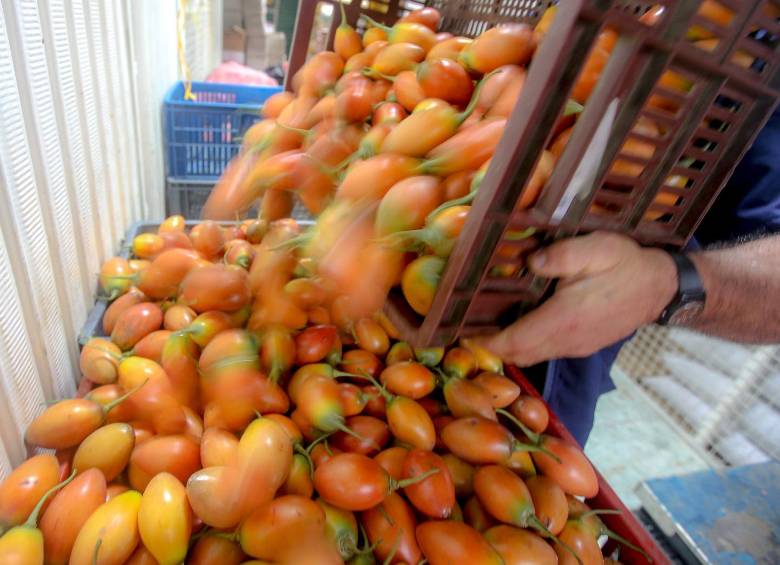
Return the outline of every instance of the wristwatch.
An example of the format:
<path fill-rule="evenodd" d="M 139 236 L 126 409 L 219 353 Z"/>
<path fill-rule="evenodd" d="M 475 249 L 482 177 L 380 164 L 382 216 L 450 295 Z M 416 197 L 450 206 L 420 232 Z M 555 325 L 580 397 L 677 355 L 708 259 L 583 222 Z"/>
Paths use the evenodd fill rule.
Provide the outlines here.
<path fill-rule="evenodd" d="M 672 252 L 670 255 L 676 266 L 678 277 L 678 291 L 670 303 L 662 312 L 656 323 L 660 325 L 682 325 L 696 318 L 703 310 L 706 298 L 706 293 L 695 265 L 686 255 Z"/>

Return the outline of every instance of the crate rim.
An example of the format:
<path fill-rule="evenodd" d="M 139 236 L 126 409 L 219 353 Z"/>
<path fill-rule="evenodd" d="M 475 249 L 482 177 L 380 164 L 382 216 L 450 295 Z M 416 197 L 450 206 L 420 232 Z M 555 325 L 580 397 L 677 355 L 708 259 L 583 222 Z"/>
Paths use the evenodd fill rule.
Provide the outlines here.
<path fill-rule="evenodd" d="M 200 176 L 196 178 L 179 177 L 173 176 L 166 177 L 166 182 L 176 185 L 194 185 L 213 186 L 218 182 L 221 177 L 217 176 Z M 140 222 L 143 224 L 148 224 L 152 222 Z"/>
<path fill-rule="evenodd" d="M 238 103 L 194 101 L 177 99 L 175 95 L 178 91 L 184 85 L 184 81 L 178 80 L 167 90 L 163 101 L 165 108 L 200 109 L 211 108 L 223 110 L 233 110 L 238 109 L 255 110 L 262 107 L 266 100 L 249 103 Z M 247 85 L 231 83 L 223 83 L 199 81 L 192 81 L 193 92 L 197 93 L 197 89 L 203 89 L 203 91 L 210 89 L 215 90 L 221 88 L 231 91 L 237 92 L 243 89 L 277 93 L 283 90 L 283 85 L 270 86 L 252 85 Z"/>

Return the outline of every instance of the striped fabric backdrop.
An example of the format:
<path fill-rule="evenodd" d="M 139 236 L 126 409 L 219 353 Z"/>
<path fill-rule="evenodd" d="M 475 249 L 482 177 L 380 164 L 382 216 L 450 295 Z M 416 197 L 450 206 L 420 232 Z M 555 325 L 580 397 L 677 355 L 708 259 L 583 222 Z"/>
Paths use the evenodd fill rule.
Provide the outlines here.
<path fill-rule="evenodd" d="M 163 94 L 178 77 L 175 0 L 0 0 L 0 478 L 27 456 L 22 434 L 27 424 L 51 401 L 74 393 L 78 377 L 78 331 L 94 301 L 99 263 L 114 253 L 127 227 L 136 220 L 161 218 L 164 213 L 164 172 L 160 117 Z M 189 63 L 201 76 L 218 60 L 221 47 L 221 1 L 191 0 L 185 4 L 188 11 L 198 11 L 199 25 L 186 28 Z"/>

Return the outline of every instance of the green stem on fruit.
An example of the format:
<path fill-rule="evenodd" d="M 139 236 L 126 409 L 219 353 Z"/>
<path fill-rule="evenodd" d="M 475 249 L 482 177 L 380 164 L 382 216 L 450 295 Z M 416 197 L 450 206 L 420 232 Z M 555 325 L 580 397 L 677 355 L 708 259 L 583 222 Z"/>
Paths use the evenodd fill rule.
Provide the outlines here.
<path fill-rule="evenodd" d="M 204 526 L 201 530 L 191 536 L 188 544 L 190 548 L 201 538 L 210 533 L 213 529 L 209 526 Z"/>
<path fill-rule="evenodd" d="M 78 471 L 74 468 L 68 478 L 47 490 L 41 497 L 23 525 L 23 527 L 30 528 L 37 528 L 38 516 L 44 504 L 50 495 L 64 487 L 73 480 Z"/>
<path fill-rule="evenodd" d="M 331 378 L 357 378 L 359 379 L 364 377 L 357 374 L 346 372 L 340 371 L 332 368 L 331 374 Z M 357 363 L 358 362 L 342 361 L 341 364 Z"/>
<path fill-rule="evenodd" d="M 336 429 L 337 429 L 357 439 L 362 442 L 370 442 L 371 446 L 377 449 L 377 451 L 381 450 L 381 446 L 379 446 L 375 440 L 368 438 L 363 436 L 351 429 L 343 423 L 335 424 Z"/>
<path fill-rule="evenodd" d="M 454 379 L 458 379 L 458 377 L 451 376 L 444 372 L 439 366 L 433 368 L 434 372 L 439 376 L 440 384 L 441 386 L 445 386 L 448 383 Z"/>
<path fill-rule="evenodd" d="M 307 154 L 303 157 L 311 161 L 314 166 L 321 172 L 331 178 L 331 180 L 337 180 L 338 175 L 340 174 L 343 168 L 342 162 L 335 166 L 330 166 L 311 156 Z"/>
<path fill-rule="evenodd" d="M 126 400 L 130 396 L 142 388 L 149 381 L 149 377 L 128 392 L 103 406 L 104 414 L 108 414 L 112 409 Z"/>
<path fill-rule="evenodd" d="M 106 354 L 113 359 L 117 361 L 120 361 L 127 357 L 123 354 L 117 355 L 117 354 L 109 350 L 99 346 L 91 345 L 90 348 L 96 350 L 100 351 Z M 92 339 L 94 338 L 90 338 L 90 340 Z"/>
<path fill-rule="evenodd" d="M 439 472 L 439 468 L 433 468 L 435 469 L 430 469 L 419 475 L 400 480 L 391 479 L 391 486 L 392 490 L 397 490 L 415 484 L 419 483 L 423 481 L 429 477 Z"/>
<path fill-rule="evenodd" d="M 504 239 L 508 241 L 518 241 L 522 240 L 527 239 L 532 236 L 536 233 L 536 228 L 530 227 L 524 230 L 520 231 L 514 230 L 508 230 L 504 235 Z"/>
<path fill-rule="evenodd" d="M 394 521 L 390 515 L 387 512 L 383 504 L 380 504 L 377 508 L 379 512 L 382 516 L 387 522 L 389 524 L 392 526 L 396 525 Z"/>
<path fill-rule="evenodd" d="M 251 258 L 247 255 L 241 255 L 235 260 L 235 264 L 244 268 L 245 269 L 249 269 L 249 268 L 251 264 Z"/>
<path fill-rule="evenodd" d="M 306 449 L 302 447 L 300 443 L 296 442 L 294 445 L 294 451 L 305 459 L 309 468 L 309 477 L 313 479 L 314 468 L 314 464 L 312 459 L 310 455 Z"/>
<path fill-rule="evenodd" d="M 372 27 L 376 27 L 385 31 L 385 32 L 389 32 L 391 29 L 391 27 L 385 25 L 378 22 L 372 18 L 364 14 L 364 17 L 367 21 Z"/>
<path fill-rule="evenodd" d="M 363 539 L 363 547 L 361 548 L 355 547 L 355 555 L 367 555 L 373 552 L 382 542 L 382 538 L 380 538 L 373 543 L 370 543 L 366 530 L 363 526 L 363 524 L 358 523 L 358 527 L 360 528 L 360 535 Z M 354 541 L 352 546 L 355 546 Z"/>
<path fill-rule="evenodd" d="M 412 240 L 416 238 L 419 240 L 422 229 L 417 229 L 413 230 L 404 230 L 392 233 L 378 239 L 377 242 L 382 246 L 397 250 L 409 252 L 413 251 L 413 244 L 409 244 L 409 240 Z"/>
<path fill-rule="evenodd" d="M 283 374 L 285 369 L 284 364 L 279 361 L 278 359 L 274 359 L 271 364 L 271 365 L 268 377 L 269 381 L 274 384 L 277 384 L 279 379 Z"/>
<path fill-rule="evenodd" d="M 568 99 L 566 103 L 563 115 L 565 117 L 573 114 L 577 114 L 583 112 L 584 106 L 580 104 L 576 101 L 572 99 Z"/>
<path fill-rule="evenodd" d="M 497 408 L 496 413 L 500 414 L 506 417 L 518 427 L 532 442 L 535 446 L 539 445 L 541 438 L 540 434 L 534 432 L 524 424 L 517 418 L 512 414 L 506 410 L 501 408 Z"/>
<path fill-rule="evenodd" d="M 542 453 L 550 457 L 558 463 L 560 464 L 561 462 L 560 458 L 556 455 L 548 450 L 542 447 L 535 445 L 527 444 L 518 440 L 514 440 L 512 446 L 512 451 L 518 451 L 535 452 Z"/>
<path fill-rule="evenodd" d="M 96 542 L 93 554 L 92 563 L 92 565 L 98 565 L 98 556 L 100 548 L 102 545 L 103 539 L 101 536 Z"/>
<path fill-rule="evenodd" d="M 232 532 L 213 532 L 209 535 L 220 538 L 225 539 L 232 542 L 237 542 L 239 538 L 239 531 L 237 530 Z"/>
<path fill-rule="evenodd" d="M 563 542 L 548 529 L 533 513 L 528 519 L 528 523 L 530 526 L 551 539 L 557 544 L 564 548 L 568 552 L 576 559 L 579 565 L 584 565 L 578 554 L 567 544 Z"/>
<path fill-rule="evenodd" d="M 401 532 L 398 532 L 397 536 L 391 551 L 383 562 L 383 565 L 391 565 L 396 554 L 400 546 L 401 538 Z"/>
<path fill-rule="evenodd" d="M 306 244 L 313 238 L 314 234 L 306 231 L 283 242 L 270 248 L 269 251 L 278 251 L 299 248 Z"/>
<path fill-rule="evenodd" d="M 376 155 L 377 153 L 373 147 L 369 144 L 361 145 L 356 153 L 358 159 L 362 160 L 366 160 Z"/>
<path fill-rule="evenodd" d="M 441 232 L 431 226 L 418 229 L 401 231 L 392 233 L 378 240 L 378 244 L 401 251 L 422 253 L 427 248 L 431 248 L 436 255 L 442 257 L 446 257 L 451 249 L 452 240 L 444 236 Z"/>
<path fill-rule="evenodd" d="M 642 554 L 648 561 L 648 562 L 652 563 L 652 558 L 642 549 L 608 528 L 602 523 L 601 525 L 600 533 L 606 536 L 635 551 Z M 617 513 L 621 513 L 618 510 Z"/>
<path fill-rule="evenodd" d="M 456 122 L 458 126 L 460 125 L 472 114 L 476 107 L 483 86 L 488 79 L 499 71 L 499 69 L 495 69 L 483 77 L 478 83 L 466 108 L 461 112 L 456 115 Z"/>
<path fill-rule="evenodd" d="M 307 139 L 314 134 L 314 130 L 312 129 L 307 130 L 307 129 L 298 128 L 280 123 L 277 120 L 277 126 L 285 130 L 297 133 Z"/>
<path fill-rule="evenodd" d="M 347 157 L 334 167 L 337 170 L 342 170 L 347 167 L 353 162 L 361 157 L 360 152 L 360 148 Z"/>
<path fill-rule="evenodd" d="M 373 79 L 379 78 L 393 82 L 395 81 L 396 77 L 390 76 L 375 70 L 370 67 L 365 67 L 361 70 L 361 74 L 369 78 L 375 78 Z"/>
<path fill-rule="evenodd" d="M 265 136 L 265 138 L 259 141 L 247 149 L 247 153 L 250 154 L 260 153 L 270 146 L 274 139 L 273 136 L 273 131 L 271 133 Z"/>
<path fill-rule="evenodd" d="M 238 355 L 223 359 L 215 363 L 207 370 L 203 370 L 199 369 L 199 373 L 202 375 L 207 375 L 211 372 L 233 366 L 238 364 L 253 363 L 258 363 L 259 361 L 257 355 Z"/>
<path fill-rule="evenodd" d="M 375 387 L 382 396 L 388 403 L 393 400 L 394 396 L 386 390 L 385 386 L 381 384 L 373 377 L 364 372 L 360 375 L 352 375 L 356 378 L 367 380 Z"/>
<path fill-rule="evenodd" d="M 122 292 L 117 289 L 113 289 L 109 295 L 96 294 L 95 300 L 101 302 L 111 302 L 123 294 Z M 118 275 L 111 278 L 132 279 L 134 282 L 137 281 L 137 275 L 121 276 Z"/>
<path fill-rule="evenodd" d="M 339 0 L 339 2 L 341 21 L 339 27 L 344 27 L 350 29 L 352 29 L 348 22 L 347 23 L 347 18 L 344 6 L 344 4 L 343 0 Z"/>
<path fill-rule="evenodd" d="M 470 205 L 476 196 L 478 188 L 478 186 L 467 194 L 461 197 L 444 202 L 431 212 L 430 212 L 426 218 L 426 223 L 430 222 L 439 214 L 452 207 L 462 205 Z"/>
<path fill-rule="evenodd" d="M 329 433 L 324 433 L 311 442 L 305 449 L 305 451 L 309 456 L 314 447 L 320 443 L 324 443 L 327 448 L 327 439 L 335 432 L 327 432 Z M 313 469 L 313 464 L 312 467 Z"/>

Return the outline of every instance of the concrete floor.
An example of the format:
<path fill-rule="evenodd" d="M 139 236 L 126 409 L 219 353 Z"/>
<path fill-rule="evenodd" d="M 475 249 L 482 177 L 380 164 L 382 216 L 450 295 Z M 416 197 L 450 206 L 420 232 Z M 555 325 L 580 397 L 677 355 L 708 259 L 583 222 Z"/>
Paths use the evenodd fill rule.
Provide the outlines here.
<path fill-rule="evenodd" d="M 617 370 L 613 370 L 613 376 L 617 389 L 601 397 L 597 406 L 594 428 L 586 445 L 585 452 L 628 507 L 634 510 L 639 508 L 640 504 L 635 492 L 637 485 L 646 479 L 683 474 L 709 468 L 707 463 L 674 429 L 657 411 L 650 402 L 637 393 L 628 379 Z"/>

